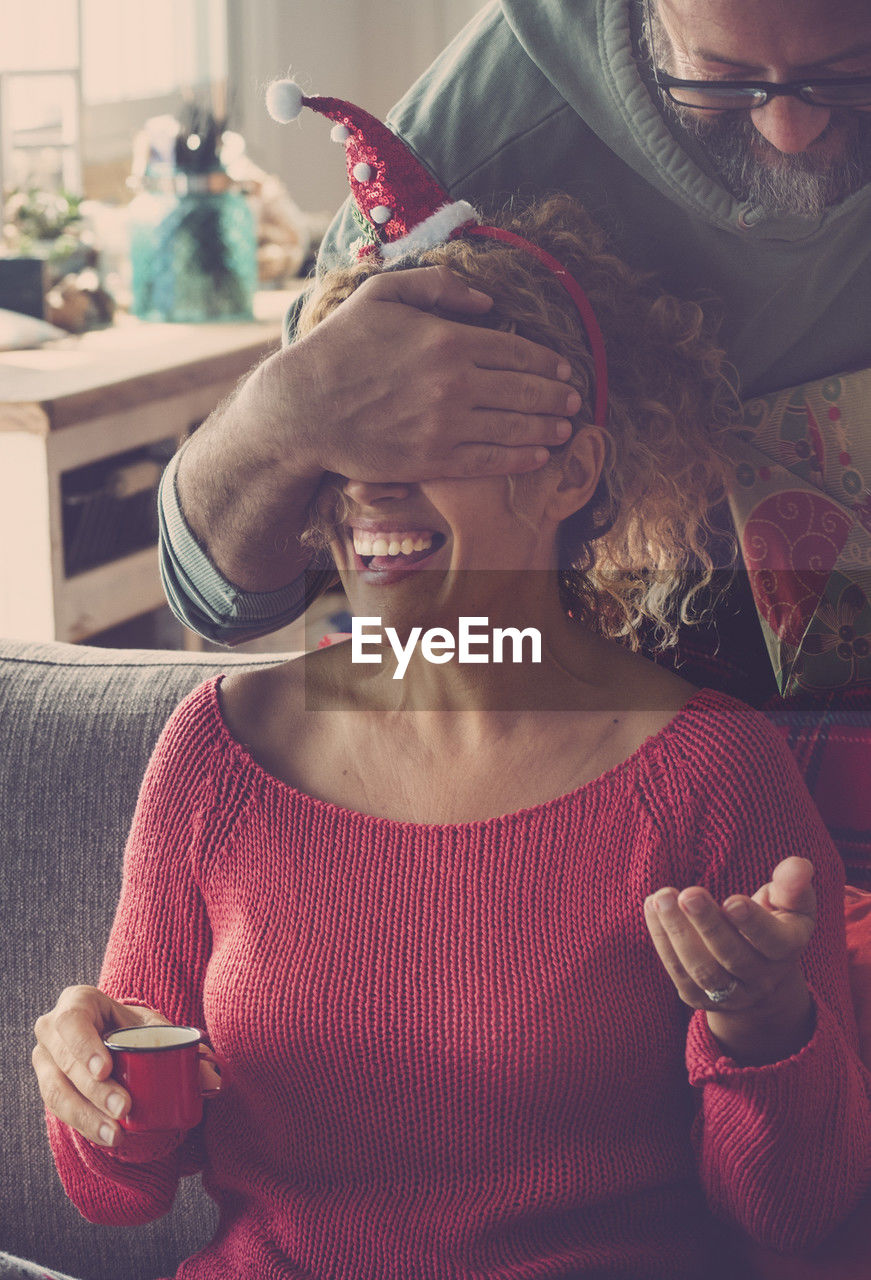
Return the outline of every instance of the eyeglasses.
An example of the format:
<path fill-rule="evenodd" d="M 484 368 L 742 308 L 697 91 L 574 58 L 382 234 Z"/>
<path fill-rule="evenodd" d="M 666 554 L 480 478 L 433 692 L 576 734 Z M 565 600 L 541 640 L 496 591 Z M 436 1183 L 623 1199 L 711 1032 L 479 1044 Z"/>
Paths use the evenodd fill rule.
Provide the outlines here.
<path fill-rule="evenodd" d="M 654 21 L 650 8 L 650 0 L 644 0 L 647 36 L 654 80 L 658 87 L 676 104 L 700 110 L 732 111 L 757 109 L 764 106 L 774 97 L 791 96 L 811 105 L 847 109 L 862 109 L 871 106 L 871 75 L 785 82 L 725 80 L 677 79 L 658 67 L 653 42 Z"/>
<path fill-rule="evenodd" d="M 752 110 L 765 106 L 772 98 L 780 96 L 793 96 L 811 105 L 847 109 L 859 109 L 871 106 L 871 76 L 834 78 L 828 80 L 783 82 L 722 80 L 714 81 L 676 79 L 654 65 L 653 74 L 656 84 L 676 104 L 702 110 Z"/>

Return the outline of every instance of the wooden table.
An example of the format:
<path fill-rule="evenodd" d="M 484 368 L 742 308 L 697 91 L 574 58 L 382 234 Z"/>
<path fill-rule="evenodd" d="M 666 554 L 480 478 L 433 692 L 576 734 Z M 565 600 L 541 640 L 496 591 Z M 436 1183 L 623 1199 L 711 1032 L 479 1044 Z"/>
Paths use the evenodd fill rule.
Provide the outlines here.
<path fill-rule="evenodd" d="M 282 317 L 298 290 L 258 294 L 253 323 L 197 325 L 146 324 L 124 315 L 111 329 L 59 340 L 37 350 L 0 353 L 0 633 L 11 638 L 80 641 L 163 605 L 156 544 L 66 577 L 63 539 L 62 476 L 72 470 L 159 442 L 178 444 L 231 392 L 242 375 L 280 345 Z"/>

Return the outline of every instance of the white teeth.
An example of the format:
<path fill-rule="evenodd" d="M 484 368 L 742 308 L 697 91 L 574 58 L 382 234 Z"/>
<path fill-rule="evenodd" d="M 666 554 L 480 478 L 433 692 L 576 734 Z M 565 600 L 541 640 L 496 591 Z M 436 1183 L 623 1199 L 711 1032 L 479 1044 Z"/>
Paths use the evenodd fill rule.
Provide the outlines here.
<path fill-rule="evenodd" d="M 367 532 L 352 530 L 353 548 L 360 557 L 375 556 L 388 556 L 408 555 L 431 548 L 433 539 L 433 534 L 418 534 L 412 535 L 402 532 L 388 533 L 375 536 Z"/>

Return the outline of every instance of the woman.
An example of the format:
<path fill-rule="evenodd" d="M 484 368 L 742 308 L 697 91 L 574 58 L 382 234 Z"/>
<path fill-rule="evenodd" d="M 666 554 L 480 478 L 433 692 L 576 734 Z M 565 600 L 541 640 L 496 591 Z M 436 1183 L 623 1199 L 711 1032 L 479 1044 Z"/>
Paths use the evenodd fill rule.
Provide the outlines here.
<path fill-rule="evenodd" d="M 639 625 L 657 630 L 665 647 L 712 572 L 705 520 L 721 474 L 710 425 L 722 417 L 723 375 L 695 308 L 652 293 L 606 251 L 601 236 L 571 202 L 559 197 L 509 222 L 515 232 L 554 255 L 582 286 L 604 334 L 610 390 L 606 417 L 591 412 L 602 368 L 564 285 L 522 247 L 465 237 L 422 254 L 421 268 L 452 271 L 496 300 L 485 320 L 562 351 L 582 402 L 567 441 L 542 470 L 523 477 L 380 484 L 334 476 L 323 488 L 309 537 L 330 553 L 356 615 L 381 642 L 337 645 L 276 668 L 210 681 L 188 697 L 169 722 L 148 769 L 127 850 L 124 885 L 99 988 L 72 988 L 37 1024 L 36 1066 L 59 1170 L 71 1197 L 94 1222 L 140 1222 L 167 1211 L 180 1175 L 199 1168 L 222 1213 L 217 1238 L 178 1275 L 327 1278 L 735 1277 L 747 1237 L 788 1250 L 816 1242 L 847 1214 L 863 1190 L 871 1130 L 867 1078 L 859 1061 L 846 981 L 840 865 L 784 744 L 761 716 L 724 695 L 698 689 L 632 651 Z M 222 1087 L 199 1130 L 167 1144 L 132 1143 L 117 1124 L 130 1099 L 111 1079 L 101 1036 L 111 1027 L 165 1019 L 203 1027 L 222 1065 Z M 321 281 L 306 309 L 304 333 L 379 284 L 383 269 L 372 256 Z M 520 661 L 493 661 L 496 630 L 540 633 L 542 661 L 533 663 L 531 633 Z M 463 663 L 446 655 L 466 619 L 488 636 Z"/>

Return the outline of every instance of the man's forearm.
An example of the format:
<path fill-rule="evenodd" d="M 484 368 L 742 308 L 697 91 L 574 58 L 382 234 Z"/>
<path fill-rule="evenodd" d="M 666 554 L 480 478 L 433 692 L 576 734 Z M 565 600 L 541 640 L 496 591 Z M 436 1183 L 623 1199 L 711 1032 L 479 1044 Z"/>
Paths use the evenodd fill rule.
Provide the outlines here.
<path fill-rule="evenodd" d="M 269 358 L 252 373 L 230 399 L 221 404 L 191 438 L 179 460 L 176 482 L 179 501 L 187 524 L 223 577 L 247 592 L 276 590 L 303 574 L 311 557 L 298 543 L 306 523 L 308 507 L 320 480 L 320 471 L 287 456 L 287 430 L 271 429 L 288 407 L 278 405 L 270 384 L 275 381 Z"/>

